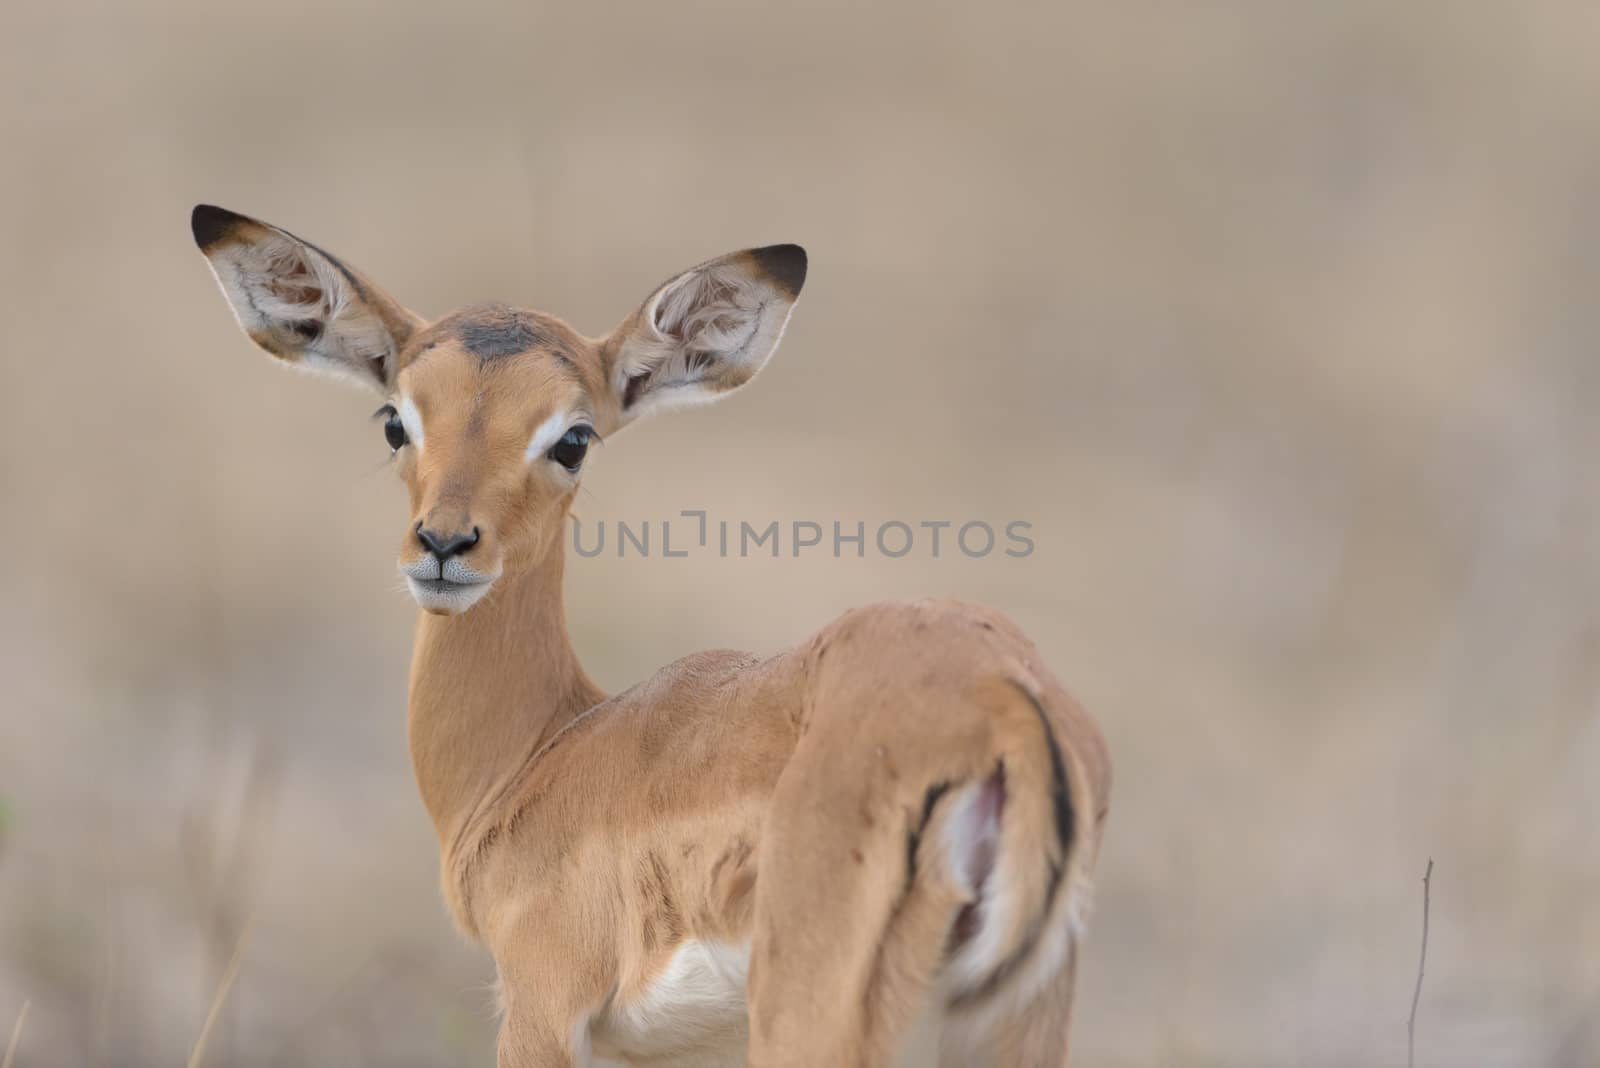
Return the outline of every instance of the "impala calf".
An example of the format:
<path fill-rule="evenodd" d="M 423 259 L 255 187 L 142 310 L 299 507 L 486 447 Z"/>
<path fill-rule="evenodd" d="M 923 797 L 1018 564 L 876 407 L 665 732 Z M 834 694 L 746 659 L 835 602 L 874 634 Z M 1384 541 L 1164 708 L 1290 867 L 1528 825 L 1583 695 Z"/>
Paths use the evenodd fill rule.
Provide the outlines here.
<path fill-rule="evenodd" d="M 658 409 L 713 399 L 750 381 L 774 352 L 806 276 L 806 254 L 793 244 L 746 250 L 701 264 L 665 282 L 611 334 L 589 339 L 546 313 L 482 304 L 427 322 L 328 253 L 282 230 L 212 206 L 194 209 L 193 233 L 245 333 L 279 360 L 349 377 L 385 395 L 382 429 L 411 498 L 398 564 L 419 607 L 407 723 L 417 785 L 440 838 L 443 895 L 459 927 L 493 952 L 504 1004 L 500 1065 L 564 1068 L 605 1061 L 648 1066 L 1056 1066 L 1064 1064 L 1077 947 L 1108 798 L 1109 766 L 1101 735 L 1010 621 L 988 610 L 939 600 L 854 610 L 792 649 L 766 658 L 722 650 L 691 655 L 611 698 L 586 676 L 567 637 L 561 590 L 564 526 L 592 441 Z"/>

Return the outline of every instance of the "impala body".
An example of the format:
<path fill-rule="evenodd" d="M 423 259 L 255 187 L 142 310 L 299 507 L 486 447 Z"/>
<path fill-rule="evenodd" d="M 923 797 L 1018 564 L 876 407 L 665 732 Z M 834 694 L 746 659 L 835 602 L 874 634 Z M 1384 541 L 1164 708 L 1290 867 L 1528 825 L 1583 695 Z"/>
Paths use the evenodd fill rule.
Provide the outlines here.
<path fill-rule="evenodd" d="M 706 262 L 665 282 L 610 335 L 589 339 L 546 313 L 482 304 L 427 322 L 329 254 L 281 229 L 204 205 L 193 212 L 193 232 L 246 334 L 279 360 L 349 377 L 385 395 L 383 429 L 411 498 L 398 564 L 420 608 L 410 683 L 408 730 L 417 783 L 440 840 L 443 894 L 459 927 L 493 952 L 502 994 L 501 1066 L 552 1068 L 608 1063 L 648 1066 L 1062 1066 L 1078 946 L 1109 793 L 1109 764 L 1100 734 L 1011 622 L 987 609 L 940 601 L 862 607 L 775 657 L 716 650 L 684 658 L 613 698 L 587 677 L 567 637 L 562 603 L 563 530 L 591 442 L 654 410 L 714 398 L 749 381 L 774 352 L 806 276 L 806 253 L 792 244 L 749 250 Z"/>

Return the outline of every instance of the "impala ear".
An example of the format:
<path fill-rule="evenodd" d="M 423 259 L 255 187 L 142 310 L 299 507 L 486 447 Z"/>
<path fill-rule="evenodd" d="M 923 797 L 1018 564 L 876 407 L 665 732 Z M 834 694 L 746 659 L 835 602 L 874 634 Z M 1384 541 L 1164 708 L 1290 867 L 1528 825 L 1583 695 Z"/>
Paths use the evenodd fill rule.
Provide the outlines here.
<path fill-rule="evenodd" d="M 398 371 L 397 355 L 407 338 L 421 326 L 423 321 L 331 255 L 283 230 L 216 206 L 196 205 L 191 220 L 193 234 L 245 333 L 266 351 L 286 362 L 350 378 L 382 391 L 390 388 Z"/>
<path fill-rule="evenodd" d="M 799 245 L 785 244 L 732 253 L 681 273 L 658 288 L 607 340 L 603 348 L 607 378 L 614 403 L 614 426 L 621 426 L 650 411 L 711 401 L 749 381 L 765 364 L 776 349 L 806 276 L 807 256 Z"/>

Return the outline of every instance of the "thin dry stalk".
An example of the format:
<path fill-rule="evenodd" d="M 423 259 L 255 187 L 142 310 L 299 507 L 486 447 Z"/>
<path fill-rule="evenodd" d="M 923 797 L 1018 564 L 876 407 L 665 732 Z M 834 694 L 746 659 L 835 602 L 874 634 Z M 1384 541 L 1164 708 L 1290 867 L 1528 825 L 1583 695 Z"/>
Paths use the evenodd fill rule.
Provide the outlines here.
<path fill-rule="evenodd" d="M 1429 857 L 1423 878 L 1423 916 L 1421 949 L 1416 980 L 1408 1023 L 1408 1068 L 1414 1068 L 1414 1044 L 1416 1016 L 1422 988 L 1427 948 L 1430 901 L 1430 884 L 1433 860 Z"/>
<path fill-rule="evenodd" d="M 201 921 L 210 981 L 220 987 L 250 909 L 251 887 L 262 860 L 278 782 L 278 764 L 272 752 L 252 737 L 243 741 L 245 764 L 241 796 L 229 822 L 229 806 L 220 802 L 226 791 L 220 781 L 204 797 L 196 797 L 183 818 L 181 838 L 190 886 Z M 215 1022 L 211 1040 L 224 1060 L 234 1060 L 228 1048 L 231 1038 L 230 1011 Z M 228 765 L 221 748 L 226 740 L 219 738 L 215 767 Z"/>
<path fill-rule="evenodd" d="M 242 928 L 232 956 L 219 984 L 199 1035 L 187 1064 L 187 1068 L 200 1068 L 207 1042 L 228 994 L 240 969 L 249 938 L 252 922 L 247 922 Z"/>
<path fill-rule="evenodd" d="M 3 1062 L 0 1062 L 0 1068 L 12 1068 L 17 1051 L 20 1044 L 20 1039 L 31 1002 L 25 999 L 22 1005 L 12 1031 Z"/>

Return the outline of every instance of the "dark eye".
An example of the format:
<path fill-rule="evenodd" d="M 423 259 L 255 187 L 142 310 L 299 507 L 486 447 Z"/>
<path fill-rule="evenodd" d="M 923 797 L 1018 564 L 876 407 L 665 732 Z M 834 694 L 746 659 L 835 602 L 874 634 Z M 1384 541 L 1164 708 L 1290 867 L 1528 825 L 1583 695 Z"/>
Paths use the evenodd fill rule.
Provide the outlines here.
<path fill-rule="evenodd" d="M 409 441 L 397 410 L 392 405 L 385 405 L 375 413 L 375 417 L 382 417 L 384 421 L 383 429 L 385 438 L 391 449 L 397 451 Z"/>
<path fill-rule="evenodd" d="M 552 447 L 547 455 L 551 459 L 560 464 L 570 472 L 575 472 L 582 463 L 593 434 L 592 427 L 580 424 L 569 429 L 561 439 Z"/>

